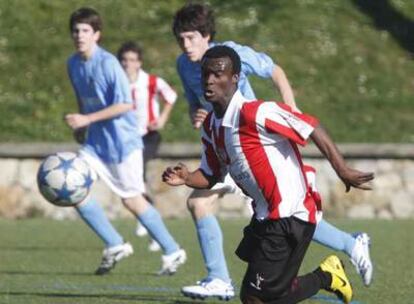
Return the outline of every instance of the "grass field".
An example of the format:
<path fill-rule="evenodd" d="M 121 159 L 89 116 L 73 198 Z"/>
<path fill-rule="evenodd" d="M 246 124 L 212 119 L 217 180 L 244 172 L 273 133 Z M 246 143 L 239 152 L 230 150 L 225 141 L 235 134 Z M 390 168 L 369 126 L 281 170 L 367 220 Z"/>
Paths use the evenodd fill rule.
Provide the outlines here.
<path fill-rule="evenodd" d="M 413 105 L 414 62 L 410 53 L 413 43 L 414 0 L 391 0 L 387 1 L 367 0 L 288 0 L 259 1 L 247 0 L 235 1 L 209 0 L 217 16 L 217 41 L 232 40 L 249 45 L 262 52 L 266 52 L 284 68 L 293 86 L 298 104 L 302 110 L 316 115 L 328 128 L 338 142 L 414 142 Z M 0 0 L 0 112 L 9 119 L 0 120 L 0 141 L 72 141 L 71 133 L 62 120 L 62 115 L 76 109 L 74 96 L 67 77 L 65 63 L 73 48 L 68 29 L 68 20 L 70 13 L 81 6 L 91 6 L 99 10 L 104 19 L 103 46 L 113 52 L 127 39 L 139 40 L 145 48 L 145 59 L 144 68 L 165 78 L 178 90 L 179 97 L 170 121 L 163 132 L 165 141 L 199 141 L 198 132 L 191 131 L 181 84 L 175 69 L 175 59 L 180 51 L 170 29 L 174 12 L 188 1 L 184 0 L 156 1 L 150 0 L 62 0 L 58 1 L 42 0 Z M 252 82 L 258 97 L 268 100 L 279 99 L 270 81 L 253 77 Z M 382 16 L 377 12 L 373 17 L 364 10 L 378 6 L 378 12 L 386 12 Z M 385 24 L 379 25 L 374 20 L 376 15 Z"/>
<path fill-rule="evenodd" d="M 147 242 L 133 235 L 134 224 L 132 220 L 116 222 L 116 227 L 134 244 L 135 254 L 118 265 L 110 275 L 99 277 L 91 275 L 100 260 L 101 244 L 80 221 L 59 222 L 41 219 L 15 221 L 0 220 L 0 303 L 166 303 L 195 303 L 181 296 L 179 290 L 182 285 L 190 284 L 203 277 L 204 271 L 193 226 L 190 220 L 169 220 L 167 224 L 188 254 L 188 261 L 174 277 L 159 277 L 153 274 L 160 265 L 159 254 L 154 254 L 147 251 Z M 373 240 L 372 255 L 376 266 L 374 281 L 370 288 L 365 288 L 346 258 L 345 264 L 354 287 L 355 296 L 353 303 L 392 303 L 399 304 L 414 303 L 414 267 L 412 261 L 414 254 L 413 235 L 414 221 L 355 221 L 343 220 L 333 222 L 345 229 L 351 231 L 363 230 L 369 232 Z M 224 220 L 222 224 L 226 241 L 225 248 L 231 273 L 235 281 L 236 286 L 240 286 L 240 282 L 246 266 L 234 256 L 233 251 L 239 240 L 245 220 Z M 301 271 L 310 271 L 325 256 L 332 252 L 318 245 L 312 245 Z M 329 295 L 320 293 L 317 297 L 304 303 L 340 303 Z M 229 303 L 238 303 L 237 299 Z"/>

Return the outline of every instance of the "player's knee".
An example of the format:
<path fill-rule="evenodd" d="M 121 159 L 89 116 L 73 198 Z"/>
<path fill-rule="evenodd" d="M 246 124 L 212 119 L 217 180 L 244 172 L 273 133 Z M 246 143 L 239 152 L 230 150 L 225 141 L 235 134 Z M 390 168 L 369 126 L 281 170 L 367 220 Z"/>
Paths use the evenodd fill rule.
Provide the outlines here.
<path fill-rule="evenodd" d="M 248 293 L 248 289 L 247 291 L 243 284 L 240 292 L 240 299 L 243 304 L 264 304 L 265 302 L 259 299 L 259 298 Z"/>
<path fill-rule="evenodd" d="M 205 209 L 205 207 L 202 201 L 198 198 L 188 198 L 187 203 L 187 208 L 192 214 L 197 213 Z"/>
<path fill-rule="evenodd" d="M 266 303 L 262 301 L 258 298 L 254 296 L 249 295 L 245 293 L 241 293 L 240 295 L 240 299 L 243 304 L 263 304 Z"/>
<path fill-rule="evenodd" d="M 124 199 L 123 198 L 122 203 L 124 206 L 125 207 L 129 210 L 135 210 L 135 206 L 136 207 L 133 201 L 129 199 Z"/>

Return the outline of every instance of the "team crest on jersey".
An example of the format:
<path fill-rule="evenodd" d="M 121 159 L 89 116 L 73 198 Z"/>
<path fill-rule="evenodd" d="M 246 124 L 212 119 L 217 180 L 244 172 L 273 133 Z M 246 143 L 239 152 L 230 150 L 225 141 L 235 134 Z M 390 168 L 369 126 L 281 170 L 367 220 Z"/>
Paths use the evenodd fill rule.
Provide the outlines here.
<path fill-rule="evenodd" d="M 256 275 L 256 282 L 250 282 L 250 285 L 254 288 L 258 290 L 261 290 L 262 288 L 261 284 L 264 280 L 264 279 L 258 272 Z"/>

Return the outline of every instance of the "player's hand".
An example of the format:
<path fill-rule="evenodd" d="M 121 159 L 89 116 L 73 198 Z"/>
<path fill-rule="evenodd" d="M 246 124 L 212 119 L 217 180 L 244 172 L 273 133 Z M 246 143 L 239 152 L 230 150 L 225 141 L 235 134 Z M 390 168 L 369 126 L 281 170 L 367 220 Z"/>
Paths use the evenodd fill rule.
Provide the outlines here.
<path fill-rule="evenodd" d="M 194 130 L 195 129 L 199 129 L 202 125 L 208 114 L 208 113 L 209 112 L 204 109 L 201 108 L 192 113 L 192 117 L 191 117 Z"/>
<path fill-rule="evenodd" d="M 358 189 L 367 190 L 371 190 L 372 188 L 371 186 L 366 184 L 368 182 L 374 179 L 374 173 L 372 172 L 363 172 L 347 167 L 346 168 L 340 171 L 338 175 L 341 179 L 345 185 L 346 189 L 346 192 L 349 192 L 352 186 L 353 187 Z"/>
<path fill-rule="evenodd" d="M 73 129 L 74 130 L 85 127 L 87 127 L 91 122 L 88 116 L 82 114 L 77 113 L 73 114 L 69 114 L 65 115 L 65 120 L 69 127 Z"/>
<path fill-rule="evenodd" d="M 156 121 L 149 123 L 148 127 L 147 127 L 149 131 L 155 131 L 163 129 L 164 125 L 165 124 L 161 121 Z"/>
<path fill-rule="evenodd" d="M 74 130 L 73 133 L 74 138 L 77 143 L 81 144 L 85 143 L 86 139 L 87 128 L 79 128 Z"/>
<path fill-rule="evenodd" d="M 189 174 L 188 169 L 184 164 L 180 163 L 179 164 L 173 167 L 169 167 L 163 172 L 162 177 L 163 182 L 164 182 L 171 186 L 177 186 L 185 184 L 185 182 Z"/>

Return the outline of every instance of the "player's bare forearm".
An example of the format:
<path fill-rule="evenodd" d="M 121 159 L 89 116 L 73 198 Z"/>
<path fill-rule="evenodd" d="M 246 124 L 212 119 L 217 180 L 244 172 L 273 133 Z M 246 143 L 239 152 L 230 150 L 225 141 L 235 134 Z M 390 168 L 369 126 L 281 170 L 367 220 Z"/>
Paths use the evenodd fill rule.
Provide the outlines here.
<path fill-rule="evenodd" d="M 195 129 L 199 129 L 202 125 L 208 114 L 208 110 L 207 112 L 204 108 L 199 108 L 197 109 L 190 109 L 190 115 L 193 126 Z"/>
<path fill-rule="evenodd" d="M 294 109 L 298 109 L 297 108 L 292 88 L 286 75 L 282 68 L 279 66 L 275 66 L 272 72 L 272 80 L 275 85 L 279 91 L 281 95 L 284 102 Z"/>
<path fill-rule="evenodd" d="M 346 186 L 346 191 L 349 191 L 351 187 L 358 188 L 364 190 L 369 190 L 372 188 L 364 184 L 370 181 L 374 178 L 374 174 L 371 172 L 363 172 L 350 168 L 346 163 L 342 155 L 335 144 L 322 126 L 318 125 L 310 136 L 318 148 L 329 161 L 337 174 Z"/>
<path fill-rule="evenodd" d="M 162 129 L 165 125 L 167 122 L 169 118 L 174 104 L 172 104 L 165 102 L 164 105 L 162 112 L 159 117 L 157 125 L 157 129 Z"/>
<path fill-rule="evenodd" d="M 86 127 L 95 122 L 109 119 L 120 115 L 128 111 L 132 110 L 132 104 L 122 103 L 120 104 L 116 104 L 93 113 L 85 114 L 76 113 L 72 113 L 65 115 L 65 120 L 69 127 L 70 127 L 74 130 Z"/>
<path fill-rule="evenodd" d="M 133 105 L 130 103 L 118 103 L 111 106 L 105 108 L 101 110 L 87 115 L 91 122 L 92 123 L 99 121 L 110 119 L 118 116 L 133 109 Z"/>
<path fill-rule="evenodd" d="M 187 167 L 184 164 L 180 163 L 173 167 L 169 167 L 163 172 L 162 176 L 162 180 L 169 185 L 173 186 L 186 185 L 192 188 L 199 189 L 208 189 L 212 187 L 215 183 L 212 179 L 207 177 L 200 169 L 198 169 L 192 172 L 189 172 Z"/>

